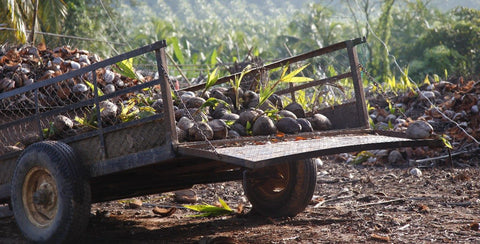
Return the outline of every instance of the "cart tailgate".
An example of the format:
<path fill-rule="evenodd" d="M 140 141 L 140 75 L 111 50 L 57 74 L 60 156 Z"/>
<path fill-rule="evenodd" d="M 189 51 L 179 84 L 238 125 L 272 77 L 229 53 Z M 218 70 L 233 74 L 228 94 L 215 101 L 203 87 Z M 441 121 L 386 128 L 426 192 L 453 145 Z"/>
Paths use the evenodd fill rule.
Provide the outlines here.
<path fill-rule="evenodd" d="M 442 142 L 439 140 L 428 139 L 416 140 L 394 136 L 371 134 L 341 134 L 343 135 L 318 136 L 307 138 L 298 136 L 278 143 L 278 139 L 271 138 L 268 140 L 255 140 L 255 136 L 251 140 L 227 144 L 227 140 L 222 144 L 214 143 L 215 151 L 209 143 L 201 144 L 184 145 L 180 144 L 177 148 L 179 154 L 207 158 L 208 158 L 238 165 L 243 167 L 252 168 L 259 168 L 286 161 L 310 158 L 327 155 L 367 150 L 423 146 L 441 146 Z"/>

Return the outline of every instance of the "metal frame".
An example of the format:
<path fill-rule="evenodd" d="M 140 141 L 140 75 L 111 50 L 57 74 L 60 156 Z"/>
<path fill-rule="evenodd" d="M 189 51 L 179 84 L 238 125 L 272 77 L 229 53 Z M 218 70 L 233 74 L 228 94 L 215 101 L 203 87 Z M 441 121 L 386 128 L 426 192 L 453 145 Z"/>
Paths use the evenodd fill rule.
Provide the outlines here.
<path fill-rule="evenodd" d="M 359 137 L 363 135 L 373 139 L 377 135 L 381 136 L 382 132 L 376 132 L 368 129 L 368 119 L 363 88 L 358 69 L 358 59 L 355 46 L 365 42 L 365 37 L 334 44 L 330 46 L 292 57 L 280 60 L 253 70 L 250 72 L 260 72 L 266 69 L 272 69 L 342 49 L 347 49 L 350 67 L 350 72 L 277 91 L 277 94 L 284 94 L 311 87 L 351 77 L 354 85 L 355 93 L 355 104 L 347 109 L 355 108 L 357 122 L 354 128 L 324 132 L 306 133 L 293 136 L 285 136 L 282 140 L 294 140 L 294 136 L 301 136 L 312 141 L 313 147 L 307 151 L 301 152 L 292 152 L 281 156 L 275 155 L 257 160 L 244 158 L 215 152 L 204 142 L 178 143 L 173 105 L 171 94 L 172 85 L 168 78 L 165 52 L 166 42 L 162 41 L 122 54 L 60 76 L 36 83 L 7 92 L 0 93 L 0 100 L 27 92 L 35 91 L 35 110 L 31 116 L 0 125 L 0 129 L 5 129 L 12 125 L 32 120 L 40 125 L 40 119 L 59 113 L 93 104 L 98 106 L 101 101 L 154 85 L 160 85 L 164 108 L 164 114 L 154 115 L 147 118 L 103 128 L 67 138 L 61 140 L 69 143 L 89 138 L 98 137 L 101 143 L 103 158 L 88 167 L 93 180 L 108 179 L 127 172 L 147 170 L 154 167 L 162 167 L 187 160 L 183 169 L 199 177 L 187 181 L 183 180 L 183 184 L 209 183 L 214 179 L 198 169 L 206 165 L 194 164 L 197 159 L 226 166 L 225 176 L 237 175 L 239 169 L 263 167 L 282 162 L 282 160 L 293 160 L 339 153 L 383 148 L 421 146 L 442 146 L 441 142 L 437 140 L 411 140 L 394 133 L 383 133 L 392 138 L 384 142 L 360 143 L 356 145 L 339 145 L 329 148 L 318 146 L 321 138 L 351 135 Z M 97 92 L 97 83 L 94 79 L 95 97 L 85 101 L 50 110 L 46 110 L 39 106 L 38 95 L 38 89 L 71 78 L 111 65 L 126 59 L 144 54 L 154 50 L 160 79 L 155 80 L 129 88 L 122 89 L 110 94 L 98 97 Z M 163 136 L 165 142 L 160 146 L 114 158 L 109 158 L 105 147 L 104 134 L 113 133 L 136 126 L 144 126 L 158 121 L 164 124 L 165 132 L 155 136 Z M 230 144 L 235 145 L 230 149 L 241 150 L 238 144 L 259 141 L 268 141 L 274 138 L 270 136 L 261 137 L 257 136 L 244 138 L 212 141 L 213 145 L 220 147 Z M 9 194 L 9 184 L 0 185 L 0 204 Z M 217 84 L 224 83 L 241 74 L 238 73 L 218 79 Z M 157 189 L 174 189 L 175 185 L 168 187 L 169 182 L 163 182 L 159 179 L 155 182 L 163 187 Z M 16 157 L 21 152 L 14 152 L 0 155 L 0 161 L 6 158 Z M 203 88 L 206 84 L 201 84 L 182 89 L 186 91 L 195 91 Z M 38 126 L 40 136 L 42 136 L 42 129 Z M 100 199 L 108 199 L 106 194 Z M 167 171 L 173 169 L 166 167 Z M 169 172 L 173 174 L 175 170 Z"/>
<path fill-rule="evenodd" d="M 244 146 L 253 143 L 259 144 L 278 139 L 270 136 L 263 137 L 259 136 L 236 139 L 230 139 L 212 142 L 214 146 L 228 147 L 228 150 L 213 150 L 204 142 L 194 142 L 177 145 L 175 148 L 180 155 L 194 156 L 227 162 L 248 168 L 260 168 L 288 160 L 295 160 L 347 152 L 398 147 L 433 146 L 439 147 L 443 144 L 438 140 L 413 140 L 404 138 L 404 135 L 396 133 L 383 133 L 369 129 L 368 116 L 363 85 L 359 69 L 359 64 L 356 46 L 366 42 L 365 36 L 363 37 L 334 44 L 330 46 L 288 58 L 283 59 L 264 66 L 253 69 L 249 72 L 259 72 L 276 68 L 336 51 L 346 49 L 349 60 L 350 71 L 345 73 L 319 80 L 314 81 L 280 90 L 274 93 L 281 95 L 307 88 L 333 82 L 347 78 L 352 78 L 355 95 L 354 103 L 338 105 L 327 109 L 328 113 L 340 113 L 341 120 L 345 120 L 345 115 L 349 116 L 347 122 L 337 121 L 341 126 L 336 130 L 323 132 L 303 133 L 295 135 L 312 141 L 308 143 L 317 145 L 304 152 L 291 152 L 274 155 L 275 143 L 261 148 L 269 154 L 266 158 L 241 156 Z M 371 139 L 371 143 L 358 140 L 358 144 L 352 145 L 339 145 L 323 146 L 321 140 L 315 139 L 320 137 L 325 140 L 346 135 L 353 135 L 350 139 L 355 139 L 359 134 Z M 218 79 L 217 84 L 226 82 L 241 74 L 239 73 Z M 204 88 L 205 83 L 183 89 L 187 91 L 194 91 Z"/>
<path fill-rule="evenodd" d="M 336 51 L 346 49 L 349 58 L 350 72 L 343 73 L 338 75 L 319 80 L 312 81 L 301 85 L 295 86 L 291 83 L 290 87 L 286 89 L 276 91 L 275 93 L 279 95 L 287 94 L 296 91 L 311 87 L 333 82 L 347 78 L 352 78 L 355 93 L 356 113 L 358 117 L 357 120 L 360 128 L 369 128 L 368 120 L 368 116 L 362 82 L 360 73 L 358 71 L 359 64 L 356 46 L 366 42 L 366 38 L 362 37 L 337 43 L 329 46 L 291 57 L 287 58 L 250 70 L 250 73 L 258 73 L 267 70 L 273 69 L 297 62 L 327 54 Z M 240 76 L 240 72 L 232 75 L 226 76 L 218 79 L 216 84 L 221 84 Z M 205 84 L 201 84 L 181 89 L 185 91 L 194 91 L 199 90 L 205 87 Z"/>
<path fill-rule="evenodd" d="M 38 92 L 40 88 L 49 86 L 68 79 L 83 75 L 89 72 L 95 73 L 97 69 L 103 68 L 107 66 L 112 65 L 124 60 L 150 52 L 163 50 L 166 46 L 166 41 L 162 40 L 154 43 L 131 51 L 90 65 L 80 69 L 71 71 L 65 74 L 26 86 L 15 89 L 11 91 L 0 93 L 0 100 L 4 99 L 28 92 L 34 92 L 35 96 L 35 112 L 30 116 L 0 125 L 0 129 L 4 129 L 16 124 L 23 123 L 29 121 L 35 121 L 38 126 L 38 134 L 40 138 L 44 138 L 40 124 L 40 120 L 46 117 L 90 105 L 95 105 L 98 107 L 100 102 L 111 98 L 154 85 L 166 83 L 166 81 L 161 79 L 154 80 L 132 87 L 119 90 L 109 94 L 99 97 L 97 92 L 99 88 L 94 74 L 94 98 L 50 110 L 47 110 L 39 105 Z M 107 154 L 105 147 L 104 133 L 107 131 L 118 130 L 126 126 L 121 124 L 107 129 L 102 127 L 99 122 L 99 128 L 93 131 L 80 135 L 62 140 L 68 142 L 79 139 L 97 136 L 99 137 L 103 158 L 107 158 Z M 139 124 L 144 122 L 143 120 L 133 121 L 133 124 Z M 157 64 L 165 61 L 157 57 Z M 0 159 L 4 157 L 9 155 L 1 155 Z M 130 122 L 129 126 L 133 125 Z M 96 116 L 100 119 L 100 116 Z"/>

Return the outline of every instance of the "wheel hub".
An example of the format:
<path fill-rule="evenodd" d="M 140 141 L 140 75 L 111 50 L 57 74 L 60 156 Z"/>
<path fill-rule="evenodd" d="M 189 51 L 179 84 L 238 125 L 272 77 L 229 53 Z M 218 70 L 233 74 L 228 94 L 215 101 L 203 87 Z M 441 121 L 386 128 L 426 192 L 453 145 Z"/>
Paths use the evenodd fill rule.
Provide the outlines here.
<path fill-rule="evenodd" d="M 55 179 L 53 177 L 47 169 L 40 167 L 34 167 L 27 174 L 23 185 L 22 198 L 27 216 L 33 224 L 39 227 L 46 227 L 51 224 L 58 210 L 57 201 L 57 191 Z"/>
<path fill-rule="evenodd" d="M 252 174 L 252 178 L 250 180 L 255 189 L 263 194 L 266 198 L 274 198 L 278 194 L 285 190 L 288 184 L 290 176 L 290 172 L 289 167 L 287 164 L 274 165 L 276 166 L 267 167 L 257 170 Z"/>
<path fill-rule="evenodd" d="M 38 205 L 43 207 L 47 207 L 53 203 L 54 201 L 55 200 L 51 198 L 54 196 L 53 188 L 51 184 L 47 182 L 41 183 L 38 190 L 34 192 L 33 197 L 33 201 L 35 205 Z"/>

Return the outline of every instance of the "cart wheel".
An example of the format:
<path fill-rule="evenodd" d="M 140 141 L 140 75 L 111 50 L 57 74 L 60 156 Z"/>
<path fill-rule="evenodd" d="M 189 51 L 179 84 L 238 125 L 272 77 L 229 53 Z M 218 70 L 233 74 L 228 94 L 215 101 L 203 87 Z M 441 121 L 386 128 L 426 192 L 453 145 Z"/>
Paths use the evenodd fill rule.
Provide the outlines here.
<path fill-rule="evenodd" d="M 19 228 L 27 239 L 34 242 L 49 243 L 69 242 L 76 241 L 87 225 L 90 212 L 90 186 L 85 172 L 81 168 L 71 147 L 64 143 L 52 141 L 46 141 L 33 144 L 24 150 L 17 163 L 11 183 L 11 200 L 15 219 Z"/>
<path fill-rule="evenodd" d="M 256 212 L 263 215 L 271 217 L 284 217 L 289 216 L 293 217 L 304 210 L 311 200 L 316 186 L 316 165 L 313 159 L 309 159 L 295 162 L 290 162 L 267 167 L 246 172 L 244 176 L 243 186 L 247 197 L 251 203 L 253 207 L 252 211 Z"/>

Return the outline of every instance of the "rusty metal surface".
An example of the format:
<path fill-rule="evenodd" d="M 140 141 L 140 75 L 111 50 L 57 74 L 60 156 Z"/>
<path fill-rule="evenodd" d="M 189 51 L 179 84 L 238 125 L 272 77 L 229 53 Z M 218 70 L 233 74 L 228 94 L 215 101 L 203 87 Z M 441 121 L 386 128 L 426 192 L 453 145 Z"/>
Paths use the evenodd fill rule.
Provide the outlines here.
<path fill-rule="evenodd" d="M 367 110 L 365 97 L 364 92 L 363 83 L 360 72 L 358 70 L 359 65 L 358 56 L 355 45 L 357 45 L 351 41 L 347 41 L 347 50 L 350 64 L 350 68 L 355 92 L 356 105 L 357 109 L 356 114 L 358 118 L 357 118 L 361 125 L 361 127 L 369 127 L 368 118 L 369 118 Z"/>
<path fill-rule="evenodd" d="M 357 109 L 358 109 L 355 102 L 351 102 L 349 103 L 345 103 L 331 107 L 326 108 L 317 112 L 327 117 L 330 121 L 332 125 L 333 129 L 337 129 L 362 128 L 366 127 L 358 117 Z"/>
<path fill-rule="evenodd" d="M 135 153 L 127 154 L 123 156 L 102 161 L 97 162 L 89 167 L 91 176 L 96 177 L 119 172 L 157 163 L 163 161 L 172 159 L 176 156 L 172 150 L 170 145 L 165 145 L 163 146 Z"/>
<path fill-rule="evenodd" d="M 173 101 L 171 91 L 171 85 L 169 81 L 167 70 L 168 71 L 166 60 L 166 54 L 164 49 L 160 50 L 156 50 L 155 53 L 157 61 L 157 67 L 159 75 L 159 79 L 161 80 L 161 93 L 164 104 L 165 127 L 163 128 L 164 132 L 163 132 L 165 139 L 166 143 L 178 142 L 177 137 L 175 117 L 175 113 L 173 107 Z"/>
<path fill-rule="evenodd" d="M 250 143 L 232 144 L 236 146 L 217 147 L 216 149 L 218 156 L 207 148 L 179 146 L 178 149 L 179 153 L 186 155 L 209 158 L 223 161 L 249 168 L 259 168 L 290 160 L 302 159 L 341 153 L 377 149 L 423 146 L 441 146 L 441 141 L 437 140 L 415 140 L 404 138 L 373 134 L 342 134 L 344 135 L 323 136 L 315 137 L 310 139 L 302 138 L 295 140 L 281 142 L 263 141 L 258 141 L 252 140 Z"/>

